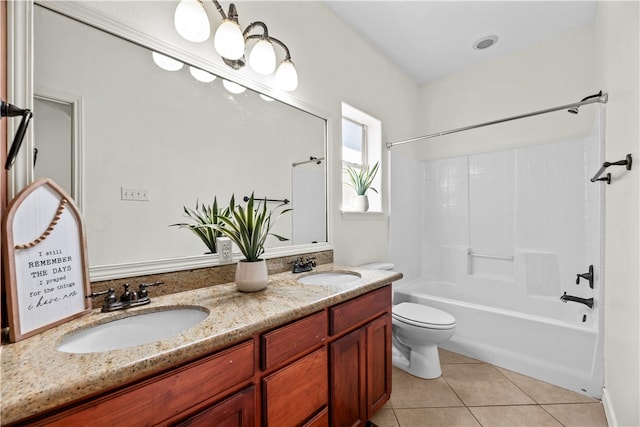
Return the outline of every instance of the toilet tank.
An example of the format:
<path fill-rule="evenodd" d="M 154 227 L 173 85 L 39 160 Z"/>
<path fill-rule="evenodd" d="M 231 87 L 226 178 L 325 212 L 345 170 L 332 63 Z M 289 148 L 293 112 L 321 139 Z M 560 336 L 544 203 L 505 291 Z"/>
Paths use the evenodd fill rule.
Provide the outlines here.
<path fill-rule="evenodd" d="M 371 262 L 373 263 L 369 263 L 361 265 L 360 267 L 365 269 L 378 270 L 388 270 L 388 271 L 392 270 L 396 267 L 393 263 L 389 262 Z"/>

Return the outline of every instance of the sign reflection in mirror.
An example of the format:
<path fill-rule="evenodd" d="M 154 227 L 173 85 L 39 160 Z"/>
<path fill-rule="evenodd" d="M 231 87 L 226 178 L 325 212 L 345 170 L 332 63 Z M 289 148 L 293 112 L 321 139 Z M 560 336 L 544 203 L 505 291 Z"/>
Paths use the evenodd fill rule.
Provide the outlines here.
<path fill-rule="evenodd" d="M 267 247 L 327 241 L 325 165 L 313 162 L 292 168 L 292 164 L 313 156 L 324 157 L 326 144 L 326 119 L 249 90 L 234 95 L 223 87 L 221 77 L 207 83 L 194 78 L 187 63 L 177 71 L 162 70 L 152 60 L 152 51 L 37 5 L 34 9 L 34 65 L 35 97 L 41 92 L 50 101 L 57 92 L 62 100 L 76 100 L 83 112 L 66 116 L 82 118 L 72 121 L 70 134 L 82 136 L 81 158 L 72 160 L 83 179 L 77 197 L 86 221 L 89 258 L 93 280 L 95 269 L 113 266 L 154 264 L 160 260 L 171 260 L 172 269 L 181 259 L 203 255 L 208 249 L 191 233 L 168 225 L 183 221 L 183 206 L 195 207 L 196 201 L 210 204 L 215 194 L 220 202 L 255 192 L 256 196 L 292 200 L 293 214 L 277 224 L 276 233 L 290 238 L 289 242 L 267 241 Z M 34 147 L 43 146 L 53 138 L 59 123 L 39 123 Z M 301 208 L 312 203 L 317 215 L 295 214 L 299 199 Z M 142 197 L 128 197 L 131 189 L 141 191 Z M 39 161 L 46 162 L 42 157 L 45 150 L 40 149 Z"/>

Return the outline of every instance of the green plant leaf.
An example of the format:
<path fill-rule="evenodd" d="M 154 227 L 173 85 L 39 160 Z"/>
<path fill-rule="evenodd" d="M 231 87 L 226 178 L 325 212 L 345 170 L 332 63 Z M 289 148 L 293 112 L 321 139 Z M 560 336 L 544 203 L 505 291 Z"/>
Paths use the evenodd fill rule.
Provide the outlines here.
<path fill-rule="evenodd" d="M 285 209 L 281 209 L 284 204 L 277 206 L 273 211 L 267 210 L 267 200 L 260 200 L 256 202 L 253 193 L 247 202 L 246 208 L 240 205 L 235 205 L 235 197 L 232 195 L 228 208 L 224 209 L 218 218 L 221 225 L 208 224 L 207 227 L 217 228 L 220 232 L 234 242 L 239 248 L 248 261 L 257 261 L 264 252 L 264 245 L 268 236 L 271 235 L 281 241 L 287 241 L 285 237 L 270 233 L 270 231 L 277 219 L 292 209 L 289 208 Z M 278 211 L 276 216 L 272 215 Z"/>
<path fill-rule="evenodd" d="M 195 209 L 193 209 L 183 206 L 184 217 L 188 218 L 193 222 L 188 222 L 172 224 L 169 226 L 176 226 L 180 228 L 188 229 L 201 239 L 211 253 L 216 253 L 216 239 L 222 235 L 218 228 L 210 227 L 208 225 L 218 225 L 220 216 L 225 214 L 224 210 L 219 212 L 216 196 L 212 205 L 207 205 L 196 200 Z"/>
<path fill-rule="evenodd" d="M 345 169 L 345 173 L 347 174 L 348 180 L 347 184 L 351 186 L 355 190 L 357 195 L 365 195 L 369 188 L 377 193 L 379 192 L 371 186 L 379 168 L 379 162 L 377 162 L 371 167 L 365 167 L 360 169 L 356 169 L 351 166 L 347 166 Z"/>

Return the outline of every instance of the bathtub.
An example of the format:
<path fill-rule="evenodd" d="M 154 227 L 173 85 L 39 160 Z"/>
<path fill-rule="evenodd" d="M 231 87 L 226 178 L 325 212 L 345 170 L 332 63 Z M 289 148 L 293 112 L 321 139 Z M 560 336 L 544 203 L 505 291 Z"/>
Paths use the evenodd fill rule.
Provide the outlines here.
<path fill-rule="evenodd" d="M 601 346 L 598 340 L 598 322 L 572 323 L 562 320 L 509 310 L 440 296 L 430 295 L 427 291 L 440 288 L 440 284 L 418 279 L 394 288 L 394 303 L 411 302 L 431 306 L 452 314 L 458 320 L 455 335 L 440 347 L 448 350 L 498 366 L 596 398 L 601 398 L 603 383 L 603 368 L 598 361 L 602 361 Z"/>

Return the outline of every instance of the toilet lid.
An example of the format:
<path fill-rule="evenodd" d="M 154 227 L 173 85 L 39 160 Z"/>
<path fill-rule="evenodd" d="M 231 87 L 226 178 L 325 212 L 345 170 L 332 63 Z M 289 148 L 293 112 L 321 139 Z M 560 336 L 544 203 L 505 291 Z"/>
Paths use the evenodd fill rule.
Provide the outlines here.
<path fill-rule="evenodd" d="M 393 317 L 400 321 L 411 325 L 428 328 L 441 329 L 444 327 L 453 327 L 456 323 L 455 317 L 450 314 L 435 308 L 420 304 L 403 302 L 392 307 Z"/>

